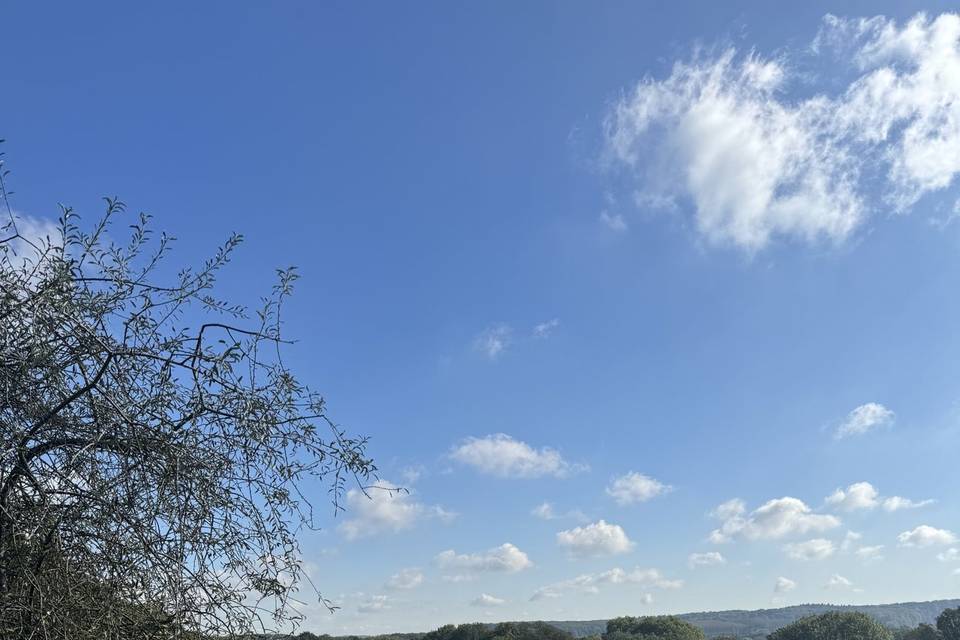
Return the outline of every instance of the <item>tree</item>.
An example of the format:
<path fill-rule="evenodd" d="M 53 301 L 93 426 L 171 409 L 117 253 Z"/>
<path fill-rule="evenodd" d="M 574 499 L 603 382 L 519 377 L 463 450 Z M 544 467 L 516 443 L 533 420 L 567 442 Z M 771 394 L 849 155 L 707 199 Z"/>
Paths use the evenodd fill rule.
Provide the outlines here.
<path fill-rule="evenodd" d="M 774 632 L 768 636 L 768 640 L 835 640 L 839 638 L 846 640 L 892 640 L 892 633 L 878 622 L 866 614 L 858 612 L 829 612 L 824 614 L 804 617 Z"/>
<path fill-rule="evenodd" d="M 646 616 L 642 617 L 620 617 L 609 620 L 602 640 L 704 640 L 705 636 L 701 629 L 675 616 Z"/>
<path fill-rule="evenodd" d="M 960 640 L 960 608 L 945 609 L 938 617 L 936 621 L 936 625 L 937 629 L 945 640 Z"/>
<path fill-rule="evenodd" d="M 281 312 L 297 278 L 294 269 L 279 270 L 277 284 L 254 313 L 214 297 L 215 279 L 243 238 L 234 234 L 201 268 L 172 270 L 166 266 L 173 238 L 151 233 L 147 214 L 133 219 L 125 244 L 112 241 L 125 206 L 117 199 L 107 199 L 106 213 L 85 232 L 72 209 L 63 207 L 56 232 L 36 235 L 15 219 L 0 181 L 7 221 L 0 225 L 0 637 L 145 638 L 171 633 L 236 634 L 297 621 L 297 596 L 312 587 L 302 568 L 296 534 L 302 526 L 314 526 L 312 505 L 300 489 L 309 477 L 318 477 L 329 491 L 336 511 L 347 481 L 365 485 L 377 470 L 365 453 L 366 440 L 350 437 L 328 417 L 323 398 L 301 383 L 285 365 Z"/>
<path fill-rule="evenodd" d="M 902 640 L 942 640 L 942 636 L 939 630 L 930 624 L 922 623 L 918 627 L 909 630 L 902 636 Z"/>

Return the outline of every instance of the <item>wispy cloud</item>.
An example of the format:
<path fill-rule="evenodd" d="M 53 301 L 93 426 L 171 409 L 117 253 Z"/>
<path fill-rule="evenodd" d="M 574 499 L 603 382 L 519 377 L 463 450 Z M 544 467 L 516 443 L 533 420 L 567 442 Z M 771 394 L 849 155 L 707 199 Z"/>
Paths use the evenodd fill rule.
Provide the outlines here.
<path fill-rule="evenodd" d="M 482 607 L 491 607 L 500 606 L 506 603 L 506 600 L 484 593 L 469 602 L 471 606 Z"/>
<path fill-rule="evenodd" d="M 551 598 L 557 598 L 569 592 L 580 593 L 598 593 L 602 585 L 639 585 L 645 588 L 668 589 L 680 589 L 684 584 L 682 580 L 670 579 L 665 578 L 659 570 L 651 568 L 637 568 L 631 571 L 627 571 L 621 568 L 615 568 L 604 572 L 584 574 L 568 580 L 551 584 L 537 589 L 531 597 L 533 601 Z M 646 597 L 642 600 L 648 604 L 652 601 L 652 597 Z"/>
<path fill-rule="evenodd" d="M 554 318 L 547 321 L 535 325 L 532 332 L 533 338 L 544 339 L 550 337 L 555 330 L 560 326 L 560 321 L 558 318 Z"/>
<path fill-rule="evenodd" d="M 836 550 L 835 544 L 830 540 L 822 538 L 817 538 L 801 542 L 788 544 L 784 546 L 784 550 L 789 558 L 803 561 L 818 560 L 823 560 L 833 555 Z"/>
<path fill-rule="evenodd" d="M 498 323 L 487 328 L 474 339 L 474 349 L 487 359 L 493 361 L 498 360 L 507 350 L 512 342 L 513 334 L 513 330 L 508 324 Z"/>
<path fill-rule="evenodd" d="M 414 528 L 422 520 L 435 520 L 447 524 L 455 517 L 453 513 L 439 506 L 429 506 L 418 501 L 412 492 L 395 490 L 396 485 L 381 479 L 365 492 L 352 488 L 346 494 L 346 508 L 348 519 L 339 526 L 340 531 L 349 541 L 386 533 L 395 533 Z"/>
<path fill-rule="evenodd" d="M 838 439 L 862 435 L 882 427 L 887 427 L 893 424 L 895 416 L 894 412 L 878 403 L 871 402 L 857 407 L 851 411 L 844 421 L 838 426 L 834 436 Z"/>
<path fill-rule="evenodd" d="M 618 233 L 625 233 L 628 229 L 628 225 L 623 215 L 618 213 L 612 214 L 605 210 L 601 212 L 600 217 L 601 222 L 609 229 Z"/>
<path fill-rule="evenodd" d="M 413 589 L 421 585 L 424 581 L 424 575 L 419 569 L 415 568 L 404 569 L 390 577 L 385 584 L 384 587 L 391 590 L 408 590 Z"/>
<path fill-rule="evenodd" d="M 692 553 L 688 556 L 688 566 L 692 569 L 699 567 L 721 565 L 726 563 L 726 560 L 721 553 L 713 551 L 712 552 Z"/>

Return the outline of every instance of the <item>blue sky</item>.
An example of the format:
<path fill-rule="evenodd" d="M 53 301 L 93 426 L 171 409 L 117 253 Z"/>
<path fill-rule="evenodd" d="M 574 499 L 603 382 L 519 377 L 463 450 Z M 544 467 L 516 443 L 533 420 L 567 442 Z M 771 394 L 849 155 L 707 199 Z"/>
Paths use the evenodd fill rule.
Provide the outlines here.
<path fill-rule="evenodd" d="M 817 602 L 887 602 L 956 596 L 960 582 L 958 485 L 960 216 L 960 22 L 945 3 L 670 3 L 563 3 L 522 4 L 212 3 L 157 6 L 5 3 L 0 115 L 17 211 L 40 221 L 64 201 L 92 220 L 103 196 L 117 194 L 178 238 L 178 258 L 199 261 L 232 230 L 248 238 L 223 283 L 223 294 L 250 303 L 271 285 L 274 267 L 297 264 L 303 277 L 287 316 L 289 333 L 299 339 L 290 363 L 328 399 L 331 413 L 351 431 L 369 435 L 385 481 L 411 487 L 409 497 L 361 501 L 303 540 L 313 579 L 343 609 L 333 616 L 309 607 L 306 628 L 333 633 L 428 629 L 447 622 L 512 619 L 570 619 Z"/>

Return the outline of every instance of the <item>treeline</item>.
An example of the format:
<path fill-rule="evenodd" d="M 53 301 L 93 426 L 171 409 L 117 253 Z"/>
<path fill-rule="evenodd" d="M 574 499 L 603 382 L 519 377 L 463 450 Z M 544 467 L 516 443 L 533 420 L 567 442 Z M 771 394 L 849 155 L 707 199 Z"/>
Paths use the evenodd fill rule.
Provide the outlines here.
<path fill-rule="evenodd" d="M 765 636 L 767 640 L 960 640 L 960 608 L 945 609 L 938 617 L 934 625 L 923 623 L 913 628 L 888 628 L 865 613 L 835 611 L 803 617 Z M 317 635 L 306 631 L 296 636 L 294 640 L 577 640 L 571 633 L 559 629 L 545 622 L 507 622 L 494 625 L 479 623 L 456 625 L 446 625 L 425 634 L 393 634 L 368 637 Z M 586 640 L 707 640 L 703 629 L 675 616 L 644 616 L 640 617 L 621 617 L 609 620 L 602 634 L 587 636 Z M 714 635 L 712 640 L 757 640 L 755 636 Z"/>

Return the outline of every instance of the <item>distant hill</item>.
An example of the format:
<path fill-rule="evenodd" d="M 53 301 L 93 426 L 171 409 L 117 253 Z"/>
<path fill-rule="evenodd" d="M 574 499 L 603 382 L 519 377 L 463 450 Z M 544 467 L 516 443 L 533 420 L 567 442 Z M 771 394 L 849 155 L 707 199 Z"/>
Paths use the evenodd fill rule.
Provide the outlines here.
<path fill-rule="evenodd" d="M 960 607 L 960 599 L 873 605 L 849 605 L 809 604 L 773 609 L 702 612 L 683 614 L 679 617 L 703 629 L 708 638 L 723 634 L 733 635 L 739 638 L 760 639 L 777 629 L 805 616 L 819 614 L 829 611 L 850 611 L 866 613 L 889 628 L 914 627 L 921 623 L 933 623 L 935 619 L 944 609 Z M 553 626 L 579 637 L 602 633 L 606 626 L 606 619 L 585 621 L 547 621 Z"/>

